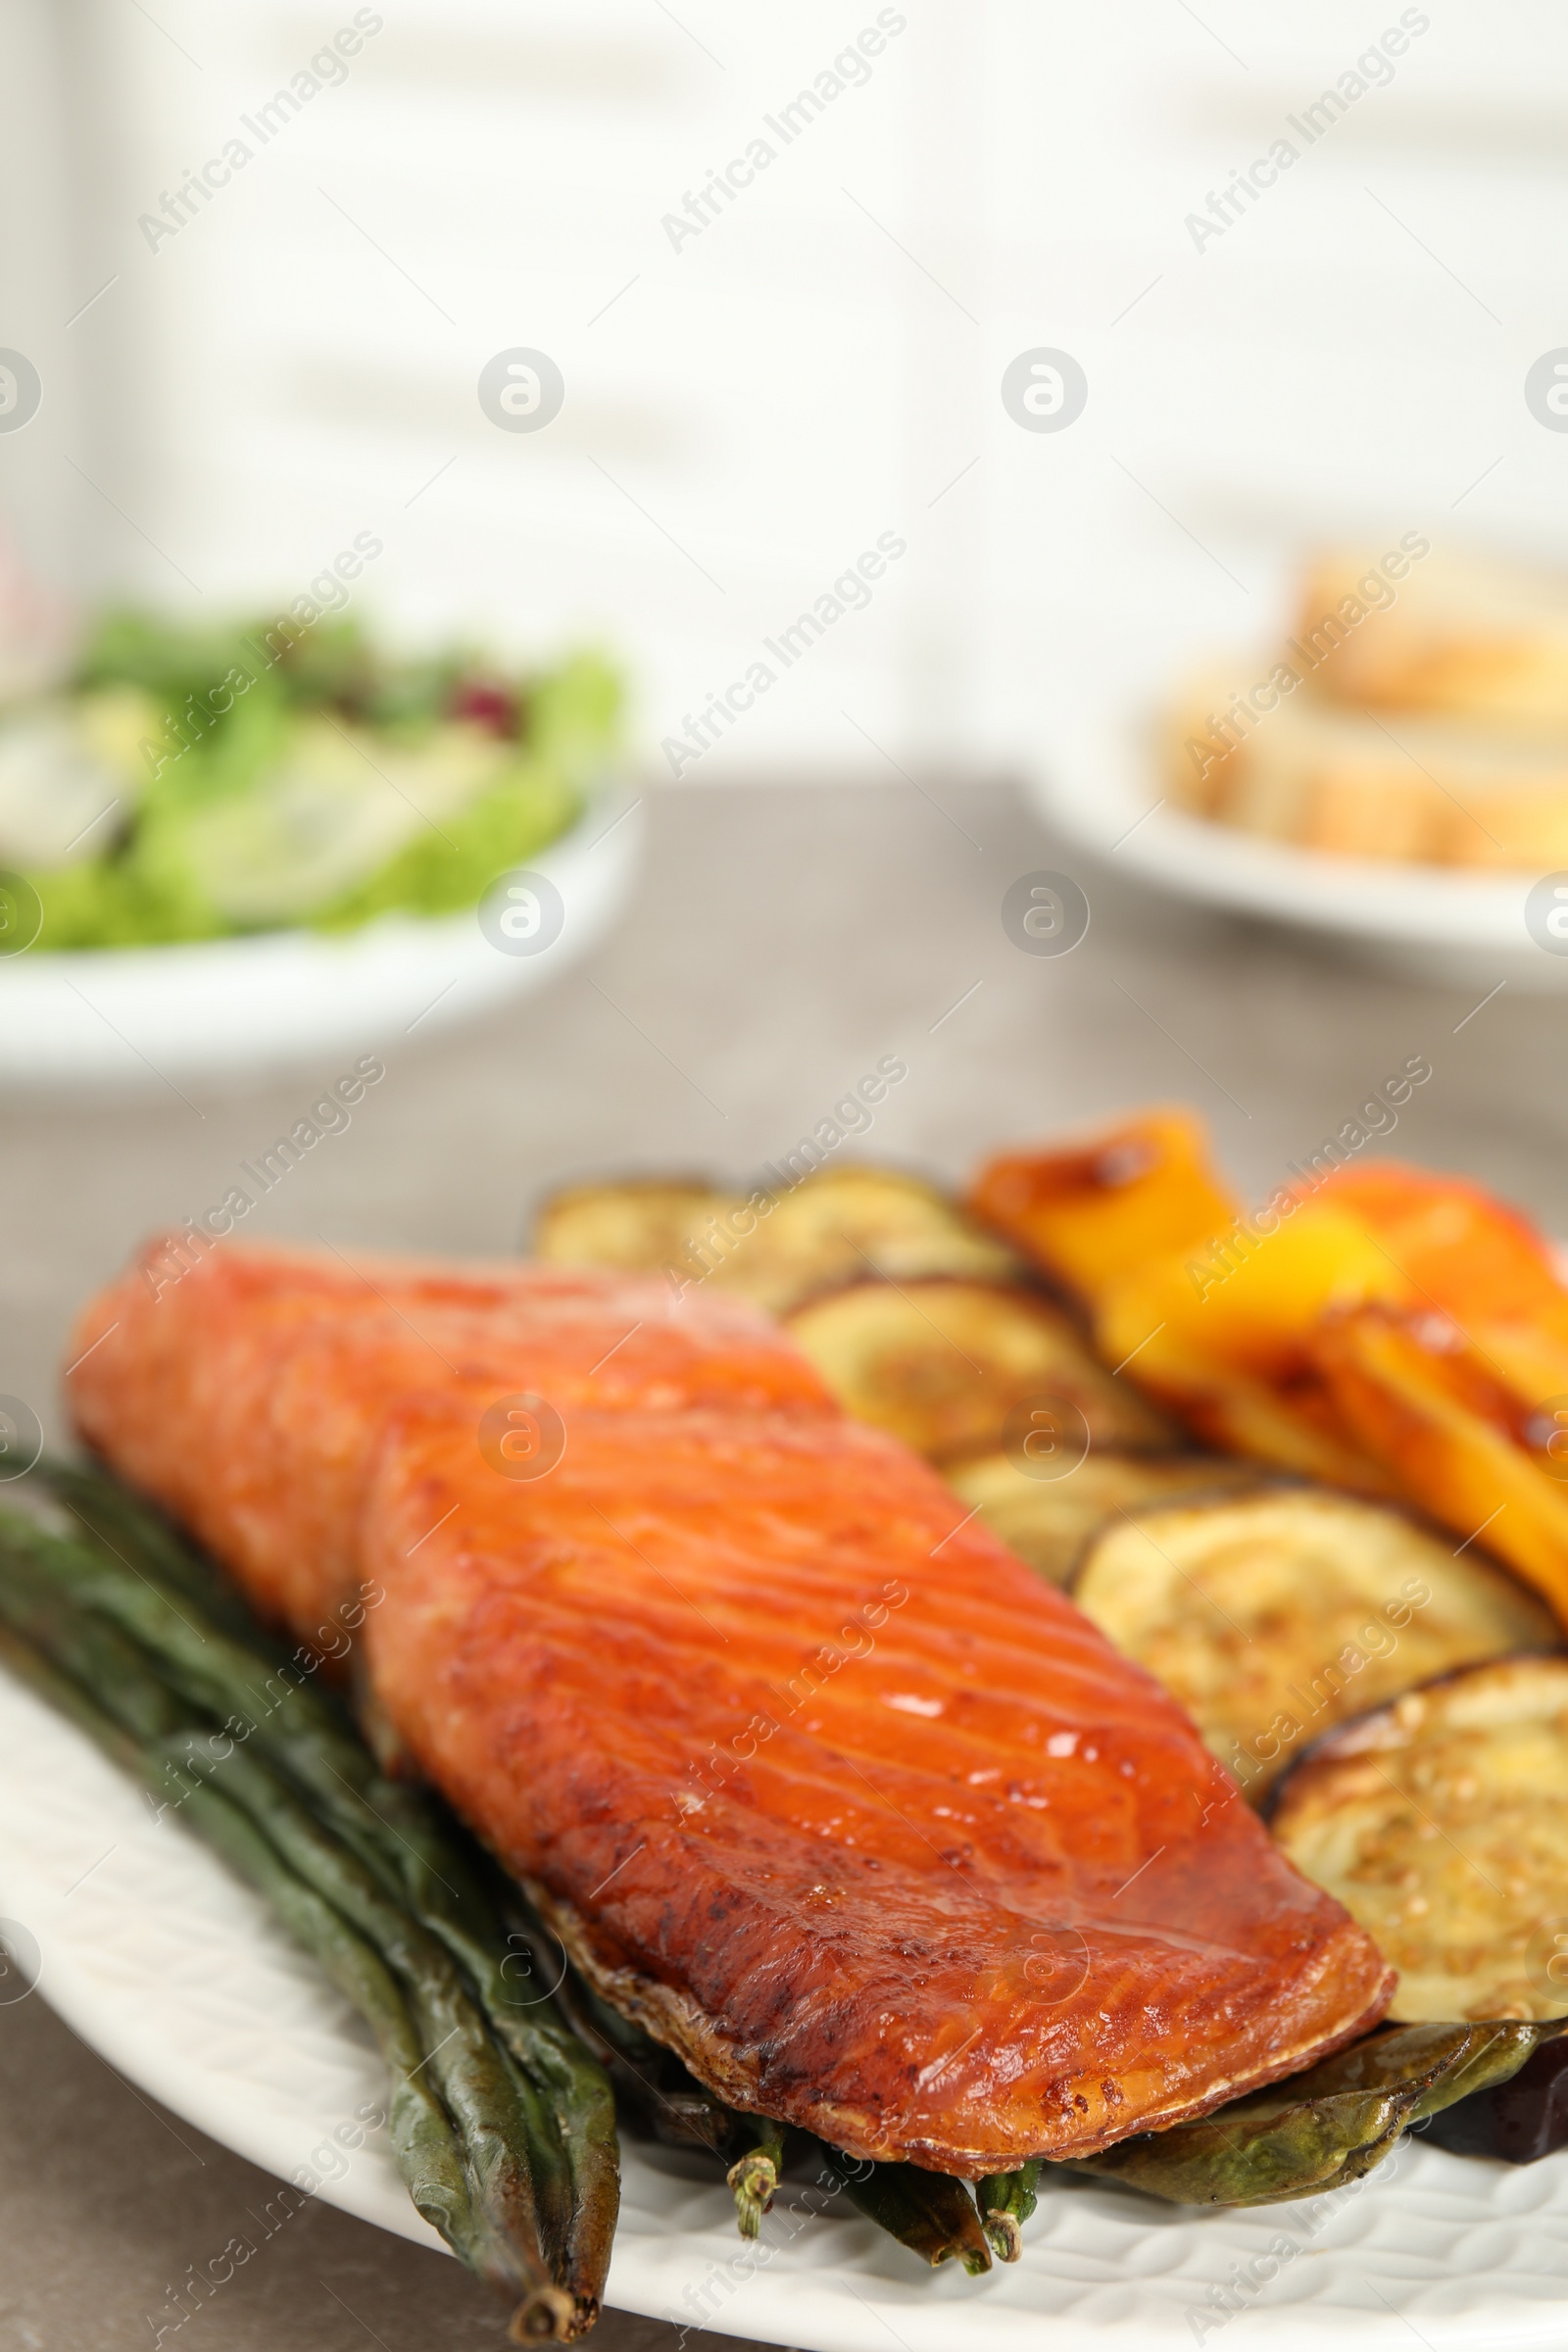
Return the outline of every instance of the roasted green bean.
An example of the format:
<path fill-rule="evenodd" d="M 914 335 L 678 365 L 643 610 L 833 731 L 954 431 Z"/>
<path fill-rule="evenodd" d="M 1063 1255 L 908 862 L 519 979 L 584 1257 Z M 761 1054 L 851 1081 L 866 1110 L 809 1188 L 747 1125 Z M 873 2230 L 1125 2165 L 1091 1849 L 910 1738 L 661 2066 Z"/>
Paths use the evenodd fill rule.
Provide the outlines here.
<path fill-rule="evenodd" d="M 494 2278 L 498 2258 L 492 2230 L 474 2205 L 454 2130 L 434 2085 L 420 2080 L 426 2058 L 397 1984 L 368 1942 L 350 1928 L 331 1903 L 302 1882 L 241 1810 L 210 1787 L 196 1786 L 187 1792 L 186 1809 L 192 1826 L 264 1894 L 292 1934 L 369 2026 L 391 2082 L 388 2127 L 395 2155 L 416 2206 L 464 2260 L 482 2276 Z M 0 1661 L 83 1730 L 121 1767 L 142 1779 L 155 1795 L 167 1789 L 167 1754 L 158 1739 L 144 1742 L 101 1707 L 81 1685 L 8 1624 L 0 1628 Z M 82 1645 L 82 1662 L 101 1663 L 102 1647 L 95 1641 Z M 137 1661 L 122 1657 L 117 1664 L 134 1680 Z M 0 1582 L 0 1602 L 9 1601 L 11 1587 Z"/>
<path fill-rule="evenodd" d="M 976 2185 L 975 2196 L 985 2232 L 999 2260 L 1013 2263 L 1019 2258 L 1022 2225 L 1033 2215 L 1038 2203 L 1037 2189 L 1042 2169 L 1041 2160 L 1030 2160 L 1012 2172 L 986 2177 Z"/>
<path fill-rule="evenodd" d="M 188 1698 L 219 1719 L 237 1750 L 251 1743 L 297 1782 L 356 1855 L 445 1947 L 466 1973 L 514 2068 L 524 2103 L 543 2103 L 549 2128 L 539 2135 L 541 2162 L 552 2140 L 564 2180 L 557 2201 L 568 2215 L 563 2258 L 564 2282 L 585 2308 L 596 2305 L 608 2268 L 620 2193 L 613 2093 L 604 2069 L 563 2022 L 550 1999 L 528 1994 L 508 1968 L 516 1958 L 466 1838 L 427 1791 L 387 1776 L 333 1703 L 295 1667 L 276 1662 L 205 1613 L 202 1586 L 222 1587 L 146 1506 L 105 1478 L 50 1467 L 47 1480 L 90 1528 L 112 1517 L 117 1537 L 110 1554 L 83 1544 L 50 1552 L 56 1570 L 86 1608 L 102 1610 L 146 1646 Z"/>
<path fill-rule="evenodd" d="M 126 1617 L 166 1633 L 166 1597 L 148 1588 L 107 1619 L 94 1604 L 127 1573 L 81 1561 L 76 1547 L 13 1521 L 0 1530 L 0 1608 L 19 1635 L 44 1647 L 57 1672 L 72 1679 L 129 1741 L 144 1780 L 220 1842 L 237 1818 L 274 1858 L 267 1890 L 287 1895 L 286 1917 L 311 1919 L 311 1899 L 330 1904 L 346 1936 L 356 1929 L 395 1977 L 421 2034 L 432 2095 L 444 2100 L 468 2176 L 472 2221 L 465 2225 L 463 2248 L 493 2281 L 523 2297 L 517 2324 L 533 2335 L 580 2333 L 597 2314 L 614 2217 L 583 2206 L 574 2170 L 544 2090 L 513 2054 L 510 2035 L 491 2032 L 450 1951 L 420 1925 L 372 1868 L 260 1752 L 251 1753 L 172 1681 L 123 1624 Z M 186 1612 L 178 1620 L 191 1639 L 221 1649 L 231 1646 Z M 504 1995 L 498 1926 L 483 1962 Z M 557 2027 L 571 2063 L 560 2075 L 592 2069 Z M 259 1855 L 247 1847 L 238 1863 L 255 1879 Z M 341 1746 L 350 1737 L 333 1727 L 330 1739 Z"/>
<path fill-rule="evenodd" d="M 858 2209 L 933 2267 L 956 2257 L 972 2276 L 991 2269 L 991 2250 L 972 2198 L 963 2181 L 905 2164 L 862 2163 L 823 2144 L 828 2166 Z"/>

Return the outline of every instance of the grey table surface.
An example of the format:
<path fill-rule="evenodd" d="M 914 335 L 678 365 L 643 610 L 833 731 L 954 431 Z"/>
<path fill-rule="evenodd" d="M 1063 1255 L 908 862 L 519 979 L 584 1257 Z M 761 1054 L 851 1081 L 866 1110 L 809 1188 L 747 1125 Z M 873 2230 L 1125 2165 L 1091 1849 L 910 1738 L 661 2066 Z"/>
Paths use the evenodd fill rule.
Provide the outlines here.
<path fill-rule="evenodd" d="M 1476 1012 L 1489 982 L 1441 988 L 1338 961 L 1287 933 L 1231 922 L 1160 899 L 1056 846 L 1011 789 L 931 780 L 929 788 L 665 790 L 653 797 L 650 852 L 627 914 L 588 964 L 467 1030 L 447 1036 L 367 1037 L 388 1076 L 261 1206 L 249 1228 L 354 1245 L 482 1253 L 515 1249 L 531 1202 L 554 1184 L 589 1172 L 693 1167 L 739 1177 L 794 1146 L 884 1055 L 908 1065 L 853 1148 L 957 1177 L 996 1145 L 1060 1131 L 1152 1099 L 1189 1101 L 1212 1119 L 1222 1156 L 1250 1199 L 1260 1198 L 1410 1056 L 1433 1068 L 1404 1109 L 1391 1148 L 1424 1162 L 1465 1168 L 1568 1233 L 1568 1102 L 1560 1081 L 1568 1001 L 1504 989 Z M 119 2352 L 154 2340 L 171 2286 L 270 2192 L 265 2178 L 121 2081 L 51 2014 L 41 1993 L 0 2009 L 0 2352 Z M 94 1101 L 11 1098 L 0 1103 L 0 1391 L 29 1399 L 58 1434 L 57 1368 L 72 1310 L 147 1231 L 221 1200 L 237 1169 L 297 1118 L 337 1064 L 256 1085 L 242 1079 Z M 349 2352 L 370 2340 L 389 2352 L 500 2343 L 490 2301 L 449 2262 L 323 2207 L 310 2207 L 176 2334 L 182 2352 Z M 1061 957 L 1021 954 L 1002 927 L 1001 901 L 1017 876 L 1053 866 L 1078 876 L 1094 907 L 1088 937 Z M 671 2328 L 608 2313 L 597 2340 L 607 2352 L 675 2352 Z"/>

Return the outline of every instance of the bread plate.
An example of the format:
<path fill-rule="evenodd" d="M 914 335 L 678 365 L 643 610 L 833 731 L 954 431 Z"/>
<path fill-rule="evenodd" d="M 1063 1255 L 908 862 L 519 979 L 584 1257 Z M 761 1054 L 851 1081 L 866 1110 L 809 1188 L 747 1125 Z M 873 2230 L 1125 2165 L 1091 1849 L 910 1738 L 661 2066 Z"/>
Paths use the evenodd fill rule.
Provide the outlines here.
<path fill-rule="evenodd" d="M 537 952 L 502 952 L 472 910 L 431 919 L 391 913 L 342 935 L 294 928 L 178 945 L 15 955 L 0 959 L 0 1084 L 58 1090 L 157 1088 L 162 1081 L 248 1076 L 412 1032 L 423 1035 L 454 1026 L 550 979 L 587 952 L 612 924 L 630 891 L 644 830 L 640 800 L 619 782 L 594 793 L 572 829 L 535 856 L 530 866 L 559 892 L 560 930 Z"/>
<path fill-rule="evenodd" d="M 1162 690 L 1143 669 L 1121 678 L 1097 680 L 1074 708 L 1062 708 L 1028 777 L 1041 815 L 1076 850 L 1181 899 L 1304 931 L 1385 965 L 1450 985 L 1494 989 L 1500 980 L 1540 991 L 1568 987 L 1568 958 L 1538 947 L 1526 924 L 1526 900 L 1539 875 L 1521 872 L 1498 877 L 1324 854 L 1261 840 L 1180 811 L 1163 793 L 1156 762 L 1153 713 L 1171 704 L 1180 686 L 1174 676 Z"/>

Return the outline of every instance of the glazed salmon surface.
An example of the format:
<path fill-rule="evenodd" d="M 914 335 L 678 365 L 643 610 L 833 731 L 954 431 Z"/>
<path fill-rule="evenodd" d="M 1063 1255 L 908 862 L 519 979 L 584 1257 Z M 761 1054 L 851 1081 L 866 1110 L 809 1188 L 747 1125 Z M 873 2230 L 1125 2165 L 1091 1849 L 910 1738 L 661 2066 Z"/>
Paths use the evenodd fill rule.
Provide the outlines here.
<path fill-rule="evenodd" d="M 71 1338 L 68 1390 L 78 1429 L 129 1481 L 155 1496 L 238 1574 L 259 1605 L 309 1639 L 358 1578 L 358 1523 L 373 1444 L 395 1402 L 421 1390 L 474 1396 L 482 1404 L 526 1390 L 544 1391 L 559 1411 L 588 1402 L 609 1411 L 703 1404 L 813 1413 L 837 1412 L 813 1370 L 748 1308 L 716 1298 L 678 1303 L 667 1282 L 542 1266 L 440 1264 L 328 1250 L 212 1247 L 179 1275 L 172 1237 L 155 1238 L 129 1270 L 89 1303 Z"/>
<path fill-rule="evenodd" d="M 1173 1701 L 978 1525 L 932 1473 L 892 1440 L 844 1420 L 780 1335 L 740 1307 L 672 1303 L 664 1287 L 544 1269 L 446 1269 L 222 1248 L 158 1294 L 136 1269 L 87 1310 L 70 1385 L 83 1434 L 206 1539 L 263 1603 L 303 1628 L 346 1577 L 373 1576 L 386 1592 L 364 1630 L 374 1695 L 431 1778 L 528 1888 L 587 1974 L 734 2105 L 799 2122 L 850 2151 L 976 2177 L 1037 2155 L 1084 2153 L 1296 2070 L 1376 2021 L 1391 1981 L 1369 1938 L 1287 1862 Z M 479 1418 L 498 1394 L 542 1394 L 561 1415 L 565 1450 L 543 1475 L 522 1475 L 479 1446 Z"/>

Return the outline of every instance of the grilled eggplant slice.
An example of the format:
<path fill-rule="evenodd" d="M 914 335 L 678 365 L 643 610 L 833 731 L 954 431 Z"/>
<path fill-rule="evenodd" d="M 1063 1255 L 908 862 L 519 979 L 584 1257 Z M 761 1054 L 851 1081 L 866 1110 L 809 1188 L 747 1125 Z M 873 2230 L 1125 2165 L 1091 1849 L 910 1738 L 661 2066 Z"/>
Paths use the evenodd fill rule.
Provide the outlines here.
<path fill-rule="evenodd" d="M 1325 1492 L 1277 1487 L 1257 1494 L 1176 1505 L 1118 1520 L 1091 1544 L 1073 1583 L 1074 1599 L 1118 1646 L 1141 1662 L 1188 1707 L 1212 1750 L 1256 1798 L 1314 1736 L 1436 1674 L 1519 1649 L 1552 1649 L 1558 1637 L 1553 1619 L 1537 1597 L 1474 1552 L 1455 1558 L 1446 1544 L 1394 1510 Z M 1420 2009 L 1419 2017 L 1498 2013 Z"/>
<path fill-rule="evenodd" d="M 1301 2075 L 1239 2100 L 1196 2122 L 1129 2138 L 1098 2156 L 1073 2161 L 1071 2169 L 1106 2176 L 1172 2202 L 1258 2206 L 1341 2188 L 1359 2179 L 1392 2150 L 1404 2129 L 1516 2075 L 1555 2028 L 1517 2023 L 1418 2025 L 1363 2039 Z"/>
<path fill-rule="evenodd" d="M 531 1239 L 531 1254 L 546 1262 L 574 1266 L 619 1267 L 631 1271 L 661 1272 L 669 1265 L 683 1266 L 710 1227 L 742 1205 L 738 1197 L 712 1187 L 700 1177 L 578 1185 L 549 1197 L 539 1211 Z"/>
<path fill-rule="evenodd" d="M 1485 2156 L 1515 2164 L 1530 2163 L 1568 2145 L 1568 2038 L 1557 2038 L 1538 2046 L 1515 2077 L 1478 2092 L 1435 2121 L 1426 2137 L 1455 2155 Z"/>
<path fill-rule="evenodd" d="M 853 1164 L 819 1171 L 786 1192 L 777 1193 L 765 1225 L 765 1244 L 791 1275 L 794 1295 L 774 1311 L 825 1290 L 874 1274 L 901 1283 L 939 1275 L 1004 1283 L 1022 1278 L 1022 1264 L 1003 1242 L 971 1221 L 947 1195 L 921 1179 L 902 1171 Z"/>
<path fill-rule="evenodd" d="M 1568 1816 L 1568 1656 L 1555 1655 L 1501 1658 L 1440 1678 L 1347 1725 L 1302 1757 L 1279 1791 L 1272 1821 L 1278 1840 L 1306 1877 L 1337 1893 L 1399 1973 L 1390 2016 L 1399 2019 L 1547 2019 L 1568 2016 L 1568 1922 L 1563 1832 Z"/>
<path fill-rule="evenodd" d="M 961 1498 L 976 1508 L 984 1525 L 1047 1581 L 1065 1588 L 1088 1541 L 1121 1514 L 1203 1494 L 1259 1487 L 1268 1477 L 1260 1467 L 1220 1456 L 1172 1454 L 1166 1457 L 1092 1450 L 1070 1476 L 1050 1481 L 1029 1475 L 1004 1451 L 947 1466 L 944 1475 Z"/>
<path fill-rule="evenodd" d="M 1049 1429 L 1047 1445 L 1082 1454 L 1084 1445 L 1153 1451 L 1173 1448 L 1175 1436 L 1145 1401 L 1113 1379 L 1094 1358 L 1065 1313 L 1041 1297 L 997 1286 L 940 1278 L 920 1281 L 858 1284 L 808 1303 L 786 1319 L 790 1334 L 851 1414 L 896 1435 L 930 1459 L 941 1462 L 1003 1449 L 1017 1416 L 1016 1447 L 1026 1445 L 1050 1466 L 1038 1440 Z M 1039 1432 L 1026 1427 L 1035 1406 L 1046 1416 Z"/>
<path fill-rule="evenodd" d="M 552 1197 L 538 1214 L 532 1253 L 549 1262 L 668 1272 L 677 1287 L 707 1280 L 778 1315 L 821 1292 L 876 1275 L 899 1281 L 943 1275 L 1004 1282 L 1021 1275 L 1020 1263 L 1003 1242 L 983 1231 L 935 1187 L 903 1172 L 854 1164 L 808 1174 L 791 1187 L 759 1188 L 748 1195 L 718 1190 L 698 1179 L 578 1186 Z"/>

